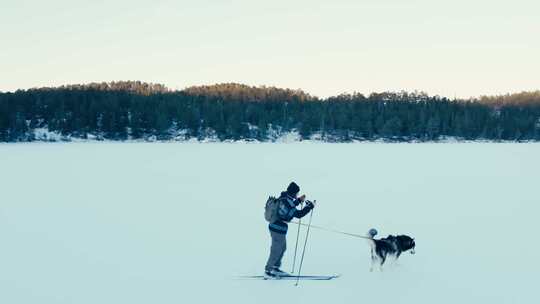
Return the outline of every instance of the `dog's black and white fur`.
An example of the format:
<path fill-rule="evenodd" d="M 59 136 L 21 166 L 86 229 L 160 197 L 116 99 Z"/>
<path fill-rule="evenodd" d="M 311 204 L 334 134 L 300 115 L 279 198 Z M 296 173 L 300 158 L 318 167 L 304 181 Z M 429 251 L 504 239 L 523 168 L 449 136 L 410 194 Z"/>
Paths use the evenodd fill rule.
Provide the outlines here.
<path fill-rule="evenodd" d="M 380 239 L 374 239 L 375 234 L 370 233 L 371 231 L 367 234 L 368 239 L 371 249 L 371 264 L 370 271 L 373 271 L 374 266 L 378 262 L 380 271 L 382 271 L 382 267 L 385 262 L 388 256 L 392 256 L 396 259 L 404 252 L 410 250 L 413 255 L 415 252 L 415 243 L 414 239 L 406 235 L 396 235 L 398 236 L 389 235 L 388 237 Z"/>

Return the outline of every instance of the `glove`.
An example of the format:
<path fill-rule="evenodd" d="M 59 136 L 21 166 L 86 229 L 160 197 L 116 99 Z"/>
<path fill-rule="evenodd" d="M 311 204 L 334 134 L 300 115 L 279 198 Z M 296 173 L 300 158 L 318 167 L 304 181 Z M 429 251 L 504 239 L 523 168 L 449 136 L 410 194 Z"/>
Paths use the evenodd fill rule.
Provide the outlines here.
<path fill-rule="evenodd" d="M 316 203 L 311 201 L 307 201 L 306 206 L 306 208 L 309 208 L 311 210 L 315 208 L 316 204 Z"/>

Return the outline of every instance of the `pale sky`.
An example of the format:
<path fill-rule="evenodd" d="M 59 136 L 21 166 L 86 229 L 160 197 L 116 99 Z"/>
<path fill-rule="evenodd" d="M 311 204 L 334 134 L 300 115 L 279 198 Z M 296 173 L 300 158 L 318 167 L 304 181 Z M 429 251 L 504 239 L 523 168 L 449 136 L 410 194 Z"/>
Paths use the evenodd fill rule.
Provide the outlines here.
<path fill-rule="evenodd" d="M 26 1 L 0 0 L 0 92 L 34 87 L 119 80 L 138 80 L 163 84 L 175 90 L 194 85 L 231 82 L 299 89 L 321 97 L 354 91 L 366 94 L 383 91 L 416 90 L 449 97 L 465 97 L 540 89 L 540 0 L 445 0 L 297 0 L 272 0 L 262 1 L 250 0 L 138 1 L 68 0 Z"/>

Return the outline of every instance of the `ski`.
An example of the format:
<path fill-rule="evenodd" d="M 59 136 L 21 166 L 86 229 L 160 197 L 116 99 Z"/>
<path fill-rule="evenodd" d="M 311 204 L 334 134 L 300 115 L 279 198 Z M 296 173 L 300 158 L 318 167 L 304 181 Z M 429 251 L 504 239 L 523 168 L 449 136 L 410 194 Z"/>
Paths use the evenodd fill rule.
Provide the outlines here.
<path fill-rule="evenodd" d="M 294 280 L 298 279 L 303 280 L 331 280 L 340 277 L 340 275 L 302 275 L 298 276 L 294 275 L 288 275 L 277 277 L 269 277 L 262 275 L 255 275 L 251 276 L 242 276 L 239 278 L 250 279 L 275 280 Z"/>

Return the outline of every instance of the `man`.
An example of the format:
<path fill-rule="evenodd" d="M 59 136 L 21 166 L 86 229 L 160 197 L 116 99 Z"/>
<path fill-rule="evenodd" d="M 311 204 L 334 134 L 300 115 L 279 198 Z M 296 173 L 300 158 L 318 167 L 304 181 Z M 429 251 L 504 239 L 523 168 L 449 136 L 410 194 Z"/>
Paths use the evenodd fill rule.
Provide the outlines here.
<path fill-rule="evenodd" d="M 265 269 L 265 277 L 277 277 L 287 275 L 287 273 L 279 269 L 281 265 L 282 258 L 286 249 L 286 235 L 288 228 L 287 222 L 290 222 L 294 217 L 301 218 L 308 214 L 315 206 L 314 203 L 308 201 L 303 209 L 299 210 L 296 207 L 305 200 L 306 196 L 304 195 L 297 198 L 300 188 L 295 182 L 291 182 L 286 191 L 282 192 L 278 199 L 279 203 L 277 211 L 278 218 L 279 219 L 269 224 L 269 228 L 272 241 L 271 245 L 270 254 Z"/>

